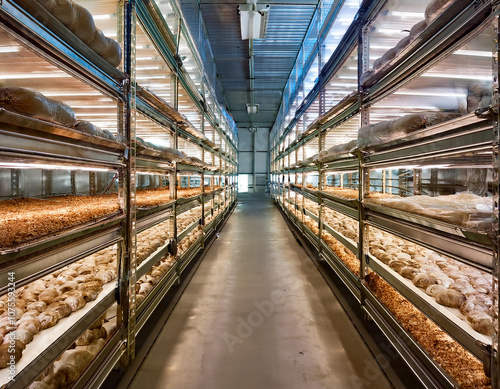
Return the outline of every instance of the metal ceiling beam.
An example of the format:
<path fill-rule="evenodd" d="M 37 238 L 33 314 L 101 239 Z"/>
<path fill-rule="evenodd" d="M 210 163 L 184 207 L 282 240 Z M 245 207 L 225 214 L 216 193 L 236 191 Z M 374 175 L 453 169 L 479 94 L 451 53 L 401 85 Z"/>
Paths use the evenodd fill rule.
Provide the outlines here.
<path fill-rule="evenodd" d="M 249 87 L 250 95 L 250 103 L 251 105 L 255 105 L 254 91 L 254 54 L 253 39 L 249 39 L 249 83 L 250 89 Z"/>

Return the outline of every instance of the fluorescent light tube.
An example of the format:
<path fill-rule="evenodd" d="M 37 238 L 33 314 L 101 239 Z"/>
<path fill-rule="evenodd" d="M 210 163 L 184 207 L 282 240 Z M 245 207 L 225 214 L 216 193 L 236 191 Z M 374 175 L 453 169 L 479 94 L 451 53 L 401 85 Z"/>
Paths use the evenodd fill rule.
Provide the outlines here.
<path fill-rule="evenodd" d="M 0 168 L 28 169 L 37 169 L 60 170 L 67 170 L 90 171 L 94 171 L 103 172 L 112 171 L 112 169 L 99 168 L 79 166 L 49 165 L 51 164 L 31 164 L 27 163 L 7 162 L 0 162 Z"/>
<path fill-rule="evenodd" d="M 71 77 L 69 74 L 65 73 L 48 72 L 46 73 L 35 73 L 13 74 L 6 74 L 0 75 L 0 79 L 27 79 L 48 78 L 64 78 Z"/>
<path fill-rule="evenodd" d="M 113 16 L 115 15 L 108 14 L 104 14 L 102 15 L 93 15 L 93 19 L 95 20 L 99 20 L 110 19 L 112 15 Z"/>
<path fill-rule="evenodd" d="M 10 53 L 17 52 L 19 51 L 19 47 L 17 46 L 0 46 L 0 53 Z"/>
<path fill-rule="evenodd" d="M 417 18 L 424 19 L 425 15 L 423 12 L 416 12 L 398 11 L 391 11 L 390 14 L 394 16 L 398 16 L 404 18 Z"/>
<path fill-rule="evenodd" d="M 474 56 L 481 57 L 492 58 L 492 52 L 487 51 L 469 50 L 458 50 L 452 53 L 454 55 L 459 55 Z"/>
<path fill-rule="evenodd" d="M 487 76 L 470 74 L 465 74 L 443 73 L 424 73 L 421 77 L 434 78 L 459 79 L 470 80 L 491 80 L 492 76 L 490 75 Z"/>

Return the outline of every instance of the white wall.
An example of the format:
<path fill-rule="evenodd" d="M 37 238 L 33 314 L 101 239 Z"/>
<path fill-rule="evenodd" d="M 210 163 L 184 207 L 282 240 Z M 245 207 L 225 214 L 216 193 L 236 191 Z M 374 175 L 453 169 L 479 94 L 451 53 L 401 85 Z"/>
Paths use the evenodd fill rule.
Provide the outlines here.
<path fill-rule="evenodd" d="M 253 133 L 244 128 L 239 130 L 238 134 L 239 140 L 239 174 L 249 174 L 248 179 L 249 191 L 261 192 L 265 191 L 266 183 L 267 183 L 269 154 L 268 155 L 269 128 L 258 128 L 255 140 L 255 162 L 254 159 L 254 146 Z M 255 182 L 254 184 L 254 174 L 255 172 Z"/>

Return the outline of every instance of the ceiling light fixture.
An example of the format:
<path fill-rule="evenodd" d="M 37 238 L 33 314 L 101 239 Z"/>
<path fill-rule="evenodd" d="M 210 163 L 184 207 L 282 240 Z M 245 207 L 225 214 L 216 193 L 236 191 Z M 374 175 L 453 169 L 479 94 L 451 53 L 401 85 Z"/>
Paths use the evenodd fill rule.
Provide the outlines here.
<path fill-rule="evenodd" d="M 253 39 L 261 39 L 265 37 L 268 18 L 269 5 L 260 5 L 256 4 L 256 0 L 248 0 L 247 4 L 238 5 L 238 9 L 240 17 L 241 32 L 242 40 Z"/>
<path fill-rule="evenodd" d="M 250 115 L 257 114 L 259 110 L 259 104 L 253 104 L 255 105 L 247 104 L 246 103 L 247 113 Z"/>

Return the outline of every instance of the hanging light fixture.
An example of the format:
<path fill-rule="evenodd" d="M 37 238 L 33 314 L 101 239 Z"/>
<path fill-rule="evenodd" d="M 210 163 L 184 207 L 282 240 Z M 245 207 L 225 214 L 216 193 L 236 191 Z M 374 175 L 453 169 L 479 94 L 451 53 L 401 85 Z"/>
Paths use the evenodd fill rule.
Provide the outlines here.
<path fill-rule="evenodd" d="M 246 104 L 247 112 L 249 115 L 253 115 L 258 113 L 259 109 L 259 104 Z"/>
<path fill-rule="evenodd" d="M 252 39 L 261 39 L 265 37 L 268 18 L 269 5 L 258 5 L 255 0 L 249 0 L 247 4 L 243 4 L 238 6 L 240 18 L 241 34 L 243 40 Z"/>

